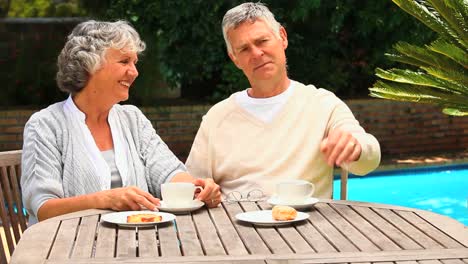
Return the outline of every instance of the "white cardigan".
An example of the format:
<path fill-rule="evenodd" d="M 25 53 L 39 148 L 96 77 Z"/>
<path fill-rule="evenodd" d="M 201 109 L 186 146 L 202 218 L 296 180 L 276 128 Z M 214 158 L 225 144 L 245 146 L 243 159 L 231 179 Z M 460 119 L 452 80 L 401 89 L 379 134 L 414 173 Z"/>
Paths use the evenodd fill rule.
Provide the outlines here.
<path fill-rule="evenodd" d="M 66 105 L 66 100 L 52 105 L 32 115 L 25 126 L 22 159 L 22 172 L 21 183 L 24 205 L 30 215 L 31 223 L 37 222 L 37 211 L 48 199 L 69 197 L 101 191 L 110 188 L 110 176 L 106 170 L 101 170 L 91 152 L 84 135 L 81 122 Z M 176 174 L 187 169 L 178 159 L 156 133 L 150 122 L 137 107 L 129 105 L 114 105 L 109 115 L 109 121 L 112 125 L 113 134 L 119 134 L 121 146 L 118 147 L 121 153 L 115 153 L 126 156 L 121 161 L 125 162 L 123 180 L 123 186 L 136 186 L 151 193 L 155 196 L 160 197 L 160 184 L 170 180 Z M 116 129 L 119 133 L 114 133 Z"/>

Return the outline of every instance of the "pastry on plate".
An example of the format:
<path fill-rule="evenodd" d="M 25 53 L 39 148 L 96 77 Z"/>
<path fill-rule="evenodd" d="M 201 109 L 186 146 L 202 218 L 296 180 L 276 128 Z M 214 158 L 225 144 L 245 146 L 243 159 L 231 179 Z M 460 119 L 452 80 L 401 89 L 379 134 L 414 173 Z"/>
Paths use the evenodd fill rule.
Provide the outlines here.
<path fill-rule="evenodd" d="M 273 219 L 279 221 L 283 221 L 294 220 L 297 216 L 297 211 L 293 207 L 280 205 L 277 205 L 273 207 L 272 211 L 272 215 Z"/>
<path fill-rule="evenodd" d="M 128 215 L 127 218 L 127 223 L 142 223 L 159 222 L 162 220 L 162 216 L 161 215 L 153 214 L 135 214 L 131 215 Z"/>

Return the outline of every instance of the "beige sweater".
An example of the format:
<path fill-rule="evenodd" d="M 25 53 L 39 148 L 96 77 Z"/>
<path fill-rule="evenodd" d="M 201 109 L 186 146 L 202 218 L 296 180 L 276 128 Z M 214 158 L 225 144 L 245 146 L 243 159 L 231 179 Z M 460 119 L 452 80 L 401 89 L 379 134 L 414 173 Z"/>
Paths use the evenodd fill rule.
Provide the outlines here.
<path fill-rule="evenodd" d="M 187 170 L 195 177 L 212 177 L 221 187 L 224 195 L 232 191 L 238 191 L 245 195 L 253 189 L 260 189 L 268 196 L 275 194 L 275 186 L 277 182 L 287 179 L 303 179 L 315 183 L 316 189 L 314 197 L 332 198 L 333 168 L 327 164 L 319 148 L 321 142 L 333 129 L 340 128 L 351 132 L 362 146 L 362 152 L 359 160 L 350 164 L 349 169 L 353 174 L 364 175 L 377 167 L 380 161 L 380 149 L 378 141 L 371 135 L 365 132 L 346 105 L 331 92 L 296 82 L 294 92 L 271 123 L 265 123 L 257 119 L 243 109 L 236 103 L 235 94 L 223 101 L 213 106 L 204 117 L 186 163 Z"/>

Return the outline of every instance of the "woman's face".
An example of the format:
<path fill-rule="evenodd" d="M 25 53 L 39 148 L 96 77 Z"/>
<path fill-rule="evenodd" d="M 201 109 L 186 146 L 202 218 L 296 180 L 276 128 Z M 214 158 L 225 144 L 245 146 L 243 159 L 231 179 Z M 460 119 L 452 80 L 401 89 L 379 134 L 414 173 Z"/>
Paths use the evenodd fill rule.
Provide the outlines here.
<path fill-rule="evenodd" d="M 138 60 L 138 55 L 134 52 L 109 48 L 105 55 L 105 61 L 102 67 L 92 74 L 88 83 L 87 87 L 93 95 L 98 97 L 104 101 L 108 101 L 113 104 L 127 100 L 129 96 L 129 90 L 132 84 L 138 75 L 138 72 L 136 68 L 136 64 Z"/>

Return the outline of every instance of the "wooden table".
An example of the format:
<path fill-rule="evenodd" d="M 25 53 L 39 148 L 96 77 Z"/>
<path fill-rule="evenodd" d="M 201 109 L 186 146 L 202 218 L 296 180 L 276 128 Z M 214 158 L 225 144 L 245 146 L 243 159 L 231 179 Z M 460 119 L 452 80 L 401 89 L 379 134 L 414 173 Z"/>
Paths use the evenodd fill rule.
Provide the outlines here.
<path fill-rule="evenodd" d="M 402 263 L 406 264 L 423 263 L 468 264 L 468 227 L 450 218 L 429 212 L 410 208 L 348 201 L 337 201 L 323 199 L 313 207 L 304 211 L 310 214 L 310 219 L 293 225 L 281 227 L 259 227 L 237 222 L 234 216 L 240 212 L 271 208 L 266 202 L 223 203 L 219 208 L 209 209 L 204 208 L 186 215 L 177 215 L 176 221 L 150 228 L 125 228 L 99 221 L 102 215 L 111 212 L 102 210 L 88 210 L 53 218 L 30 227 L 23 235 L 12 257 L 11 263 L 25 264 L 30 263 L 170 263 L 375 263 Z"/>

